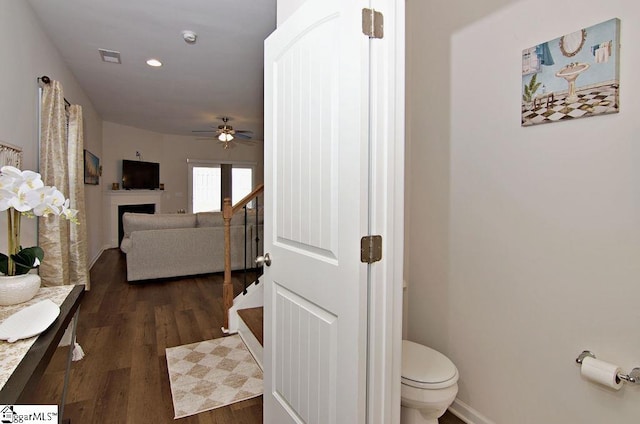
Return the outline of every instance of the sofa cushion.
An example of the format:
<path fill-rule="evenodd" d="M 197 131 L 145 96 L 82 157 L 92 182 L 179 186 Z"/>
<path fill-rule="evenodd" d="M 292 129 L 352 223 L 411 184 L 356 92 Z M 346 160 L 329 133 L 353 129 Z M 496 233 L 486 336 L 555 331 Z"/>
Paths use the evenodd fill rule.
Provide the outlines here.
<path fill-rule="evenodd" d="M 131 238 L 127 236 L 123 237 L 120 247 L 121 251 L 126 254 L 127 253 L 130 251 L 131 246 L 132 242 L 131 243 Z"/>
<path fill-rule="evenodd" d="M 196 226 L 200 228 L 203 227 L 213 227 L 224 226 L 223 216 L 222 212 L 200 212 L 196 214 Z M 241 210 L 233 215 L 231 222 L 232 226 L 244 225 L 244 210 Z M 249 209 L 247 215 L 247 224 L 255 224 L 255 209 Z M 259 223 L 263 223 L 263 215 L 259 214 Z"/>
<path fill-rule="evenodd" d="M 196 214 L 196 227 L 214 227 L 223 226 L 223 218 L 221 212 L 200 212 Z"/>
<path fill-rule="evenodd" d="M 197 227 L 215 227 L 224 226 L 224 221 L 222 212 L 200 212 L 196 214 L 197 223 Z M 231 222 L 231 226 L 244 225 L 244 212 L 242 211 L 233 215 Z M 247 218 L 248 224 L 255 223 L 255 216 L 250 213 Z"/>
<path fill-rule="evenodd" d="M 161 229 L 192 228 L 196 227 L 196 218 L 195 214 L 155 214 L 133 213 L 125 213 L 122 218 L 123 222 L 123 229 L 126 237 L 134 231 Z"/>
<path fill-rule="evenodd" d="M 256 222 L 256 209 L 254 208 L 248 210 L 247 219 L 249 223 L 255 224 Z M 258 215 L 258 224 L 262 224 L 264 219 L 264 215 L 261 211 Z M 240 213 L 241 216 L 244 213 Z"/>

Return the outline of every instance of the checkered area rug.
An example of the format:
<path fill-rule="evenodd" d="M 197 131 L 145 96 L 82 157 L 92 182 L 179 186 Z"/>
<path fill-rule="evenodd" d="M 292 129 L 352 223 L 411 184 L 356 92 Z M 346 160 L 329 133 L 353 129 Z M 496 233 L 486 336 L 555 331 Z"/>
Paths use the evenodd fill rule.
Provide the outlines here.
<path fill-rule="evenodd" d="M 239 336 L 235 335 L 227 337 L 181 346 L 166 349 L 166 354 L 175 415 L 176 419 L 224 406 L 237 402 L 259 396 L 263 393 L 263 373 Z"/>
<path fill-rule="evenodd" d="M 573 119 L 601 114 L 615 113 L 619 111 L 618 98 L 618 92 L 619 86 L 616 84 L 612 84 L 584 90 L 577 91 L 578 100 L 572 103 L 566 104 L 566 94 L 558 96 L 547 104 L 547 100 L 543 99 L 533 110 L 523 110 L 522 115 L 522 126 L 528 126 L 532 125 Z"/>

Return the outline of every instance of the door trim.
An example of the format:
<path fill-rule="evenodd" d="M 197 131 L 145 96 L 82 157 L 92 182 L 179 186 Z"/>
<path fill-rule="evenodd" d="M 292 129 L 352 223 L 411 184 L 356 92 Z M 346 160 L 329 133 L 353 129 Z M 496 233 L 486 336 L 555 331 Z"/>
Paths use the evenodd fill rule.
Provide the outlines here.
<path fill-rule="evenodd" d="M 370 7 L 383 13 L 385 29 L 384 38 L 371 40 L 370 100 L 371 168 L 371 201 L 370 233 L 383 235 L 383 260 L 370 265 L 367 406 L 367 424 L 397 424 L 400 420 L 400 397 L 401 363 L 404 227 L 404 120 L 405 110 L 404 101 L 405 67 L 404 62 L 405 2 L 388 0 L 370 0 Z"/>

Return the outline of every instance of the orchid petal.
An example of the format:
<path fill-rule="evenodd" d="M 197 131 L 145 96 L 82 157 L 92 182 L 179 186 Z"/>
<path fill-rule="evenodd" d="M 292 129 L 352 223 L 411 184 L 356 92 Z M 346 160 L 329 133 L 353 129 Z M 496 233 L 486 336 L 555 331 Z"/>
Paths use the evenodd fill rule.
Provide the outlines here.
<path fill-rule="evenodd" d="M 7 165 L 0 168 L 0 172 L 4 175 L 6 175 L 12 178 L 21 180 L 23 179 L 22 172 L 18 168 L 11 166 Z"/>
<path fill-rule="evenodd" d="M 27 185 L 31 189 L 35 189 L 45 186 L 41 178 L 41 175 L 32 171 L 23 171 L 23 185 Z"/>
<path fill-rule="evenodd" d="M 16 185 L 15 183 L 15 179 L 9 176 L 5 175 L 1 175 L 0 178 L 0 189 L 4 189 L 8 190 L 13 191 Z"/>

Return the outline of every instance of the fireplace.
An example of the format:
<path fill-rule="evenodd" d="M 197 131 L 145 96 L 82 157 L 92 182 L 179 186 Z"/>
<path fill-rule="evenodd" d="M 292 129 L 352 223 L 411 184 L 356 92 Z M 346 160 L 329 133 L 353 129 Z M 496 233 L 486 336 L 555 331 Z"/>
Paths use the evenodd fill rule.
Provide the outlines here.
<path fill-rule="evenodd" d="M 150 203 L 148 204 L 136 204 L 118 205 L 118 246 L 121 242 L 124 234 L 122 219 L 123 214 L 127 212 L 136 213 L 140 213 L 155 214 L 155 204 Z"/>
<path fill-rule="evenodd" d="M 161 203 L 163 192 L 159 190 L 110 190 L 105 193 L 105 208 L 109 211 L 107 219 L 107 224 L 105 229 L 107 237 L 107 248 L 117 248 L 123 235 L 121 224 L 121 219 L 123 212 L 119 209 L 123 206 L 132 206 L 135 208 L 140 205 L 144 207 L 153 206 L 153 209 L 144 210 L 134 209 L 125 209 L 125 211 L 160 213 L 163 211 Z"/>

